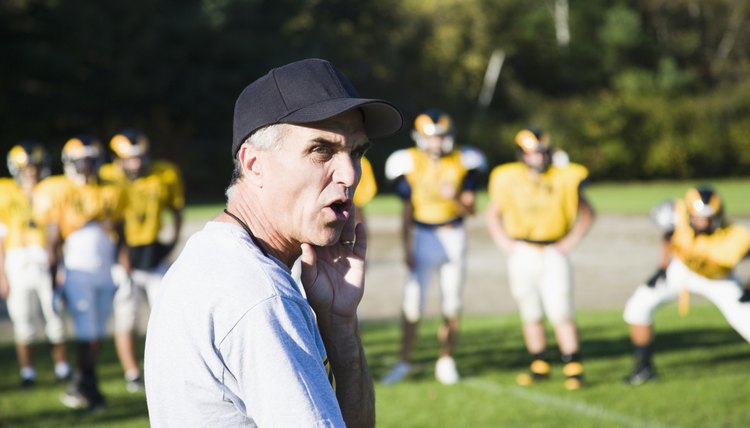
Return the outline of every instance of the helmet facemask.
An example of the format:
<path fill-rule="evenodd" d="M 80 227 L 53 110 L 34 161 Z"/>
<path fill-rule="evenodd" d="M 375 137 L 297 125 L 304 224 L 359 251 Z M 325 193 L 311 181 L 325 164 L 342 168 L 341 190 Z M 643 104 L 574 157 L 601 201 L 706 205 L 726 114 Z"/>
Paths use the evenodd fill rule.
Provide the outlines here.
<path fill-rule="evenodd" d="M 707 187 L 690 188 L 685 197 L 685 202 L 689 216 L 690 224 L 696 234 L 711 234 L 716 230 L 724 226 L 725 222 L 723 205 L 721 200 L 717 193 L 712 189 Z"/>
<path fill-rule="evenodd" d="M 50 159 L 45 149 L 37 143 L 29 142 L 25 142 L 12 147 L 7 156 L 7 165 L 8 169 L 15 181 L 21 184 L 29 184 L 33 185 L 50 174 Z"/>
<path fill-rule="evenodd" d="M 145 135 L 135 130 L 129 129 L 116 134 L 110 141 L 110 147 L 118 159 L 121 167 L 129 180 L 134 180 L 144 175 L 150 161 L 149 150 L 149 141 Z"/>
<path fill-rule="evenodd" d="M 134 180 L 143 176 L 147 170 L 147 166 L 149 162 L 149 157 L 146 155 L 142 155 L 138 156 L 134 156 L 125 158 L 122 158 L 119 160 L 121 168 L 129 180 Z"/>
<path fill-rule="evenodd" d="M 103 161 L 103 155 L 100 143 L 96 140 L 85 136 L 68 140 L 63 148 L 62 160 L 65 174 L 69 179 L 79 184 L 84 184 L 95 180 L 97 172 Z"/>
<path fill-rule="evenodd" d="M 545 172 L 552 165 L 552 153 L 549 135 L 541 131 L 524 129 L 519 132 L 514 139 L 517 146 L 517 155 L 519 160 L 535 171 L 541 173 Z M 534 154 L 539 154 L 542 156 L 538 157 Z"/>
<path fill-rule="evenodd" d="M 419 149 L 426 152 L 435 157 L 443 156 L 452 152 L 454 147 L 453 122 L 449 115 L 438 109 L 431 109 L 417 116 L 414 122 L 414 128 L 412 129 L 411 136 Z"/>

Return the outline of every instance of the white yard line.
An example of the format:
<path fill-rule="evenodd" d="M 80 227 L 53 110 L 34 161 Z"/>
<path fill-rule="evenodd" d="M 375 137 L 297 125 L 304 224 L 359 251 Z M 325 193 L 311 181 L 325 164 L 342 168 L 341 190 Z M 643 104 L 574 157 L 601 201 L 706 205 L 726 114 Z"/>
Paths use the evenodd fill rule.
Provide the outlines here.
<path fill-rule="evenodd" d="M 463 383 L 469 386 L 494 394 L 506 394 L 532 402 L 558 408 L 567 412 L 581 415 L 594 419 L 616 423 L 622 426 L 642 427 L 665 428 L 666 425 L 656 422 L 643 420 L 609 410 L 598 405 L 591 404 L 584 401 L 560 397 L 555 395 L 547 394 L 517 386 L 509 387 L 485 380 L 475 379 L 466 379 Z"/>

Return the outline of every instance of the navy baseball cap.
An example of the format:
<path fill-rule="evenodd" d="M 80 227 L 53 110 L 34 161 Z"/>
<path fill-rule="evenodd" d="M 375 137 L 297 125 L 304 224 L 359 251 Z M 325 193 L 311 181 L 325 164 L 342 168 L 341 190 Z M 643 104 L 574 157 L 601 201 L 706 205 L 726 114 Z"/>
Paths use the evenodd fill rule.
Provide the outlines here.
<path fill-rule="evenodd" d="M 284 123 L 293 124 L 302 124 L 324 120 L 358 107 L 363 113 L 365 130 L 369 138 L 378 138 L 392 135 L 400 129 L 403 123 L 402 113 L 393 105 L 385 100 L 361 98 L 349 80 L 328 61 L 320 59 L 306 59 L 272 69 L 265 75 L 247 86 L 241 93 L 236 102 L 234 111 L 232 155 L 235 157 L 242 143 L 254 132 L 268 125 Z"/>

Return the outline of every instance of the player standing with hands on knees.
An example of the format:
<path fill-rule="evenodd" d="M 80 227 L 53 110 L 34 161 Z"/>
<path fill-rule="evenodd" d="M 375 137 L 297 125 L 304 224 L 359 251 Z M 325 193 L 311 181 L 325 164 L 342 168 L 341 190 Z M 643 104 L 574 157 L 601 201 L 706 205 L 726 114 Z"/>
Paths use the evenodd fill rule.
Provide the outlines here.
<path fill-rule="evenodd" d="M 150 421 L 153 426 L 374 426 L 374 391 L 358 331 L 357 308 L 364 292 L 365 233 L 362 226 L 355 229 L 353 195 L 361 175 L 360 161 L 372 139 L 394 134 L 403 124 L 399 111 L 386 101 L 360 98 L 350 81 L 326 60 L 307 59 L 276 68 L 246 87 L 235 102 L 233 151 L 234 167 L 225 211 L 191 237 L 163 280 L 150 319 L 146 337 L 145 378 Z M 293 263 L 301 255 L 305 298 L 289 271 Z"/>
<path fill-rule="evenodd" d="M 459 332 L 459 317 L 462 306 L 462 294 L 466 273 L 467 235 L 463 220 L 474 213 L 479 172 L 486 167 L 485 155 L 470 147 L 454 148 L 454 130 L 452 118 L 440 109 L 429 109 L 415 119 L 412 137 L 417 147 L 399 150 L 393 153 L 386 162 L 386 177 L 395 183 L 396 191 L 402 201 L 402 234 L 405 259 L 410 274 L 404 288 L 403 307 L 401 359 L 381 380 L 385 385 L 401 381 L 412 372 L 411 360 L 424 307 L 427 290 L 434 273 L 439 273 L 443 322 L 438 332 L 440 354 L 435 367 L 435 378 L 443 384 L 455 384 L 460 378 L 453 355 Z"/>
<path fill-rule="evenodd" d="M 45 228 L 35 217 L 33 208 L 34 198 L 39 181 L 49 174 L 50 162 L 49 155 L 38 142 L 24 141 L 12 147 L 7 156 L 7 165 L 13 179 L 0 179 L 0 298 L 7 300 L 8 311 L 13 325 L 22 386 L 27 387 L 33 386 L 37 376 L 33 365 L 36 324 L 40 307 L 44 318 L 45 332 L 51 344 L 52 356 L 55 363 L 55 374 L 58 380 L 67 380 L 71 374 L 71 368 L 67 361 L 63 315 L 55 310 L 53 284 L 49 263 L 50 257 L 47 251 Z"/>
<path fill-rule="evenodd" d="M 661 305 L 668 302 L 678 300 L 681 314 L 686 312 L 690 292 L 701 295 L 716 305 L 729 323 L 746 341 L 750 342 L 750 280 L 744 288 L 734 273 L 735 266 L 744 258 L 750 256 L 750 232 L 743 226 L 730 223 L 725 216 L 723 203 L 718 193 L 710 186 L 699 186 L 688 190 L 684 198 L 663 203 L 651 211 L 652 218 L 664 232 L 659 267 L 654 275 L 644 284 L 638 287 L 625 306 L 624 319 L 630 326 L 630 335 L 635 355 L 635 368 L 624 380 L 633 385 L 640 385 L 656 378 L 657 374 L 652 361 L 653 347 L 653 313 Z"/>
<path fill-rule="evenodd" d="M 518 306 L 523 325 L 524 341 L 532 359 L 529 372 L 519 375 L 516 382 L 525 385 L 548 379 L 551 367 L 546 353 L 547 343 L 544 322 L 545 315 L 553 326 L 563 362 L 566 389 L 575 390 L 583 386 L 584 375 L 577 326 L 574 319 L 573 278 L 569 255 L 590 228 L 594 219 L 594 212 L 584 196 L 583 189 L 587 183 L 588 171 L 584 166 L 573 163 L 558 166 L 552 162 L 552 150 L 549 134 L 538 130 L 525 129 L 516 134 L 515 140 L 519 161 L 498 166 L 491 172 L 488 191 L 490 201 L 486 210 L 487 226 L 493 240 L 507 258 L 510 288 Z"/>

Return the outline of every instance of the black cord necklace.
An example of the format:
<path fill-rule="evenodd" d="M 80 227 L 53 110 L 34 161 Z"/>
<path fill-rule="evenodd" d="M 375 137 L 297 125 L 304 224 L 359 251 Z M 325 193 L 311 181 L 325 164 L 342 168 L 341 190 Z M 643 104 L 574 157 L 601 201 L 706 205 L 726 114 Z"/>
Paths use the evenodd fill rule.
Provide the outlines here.
<path fill-rule="evenodd" d="M 268 254 L 259 240 L 253 233 L 249 227 L 244 221 L 234 214 L 226 208 L 222 211 L 234 219 L 246 232 L 254 243 L 260 250 L 264 256 L 269 257 L 269 254 Z"/>

